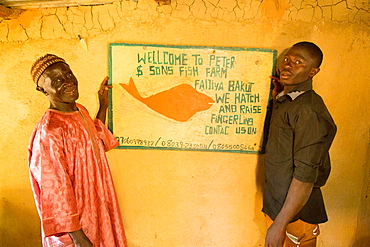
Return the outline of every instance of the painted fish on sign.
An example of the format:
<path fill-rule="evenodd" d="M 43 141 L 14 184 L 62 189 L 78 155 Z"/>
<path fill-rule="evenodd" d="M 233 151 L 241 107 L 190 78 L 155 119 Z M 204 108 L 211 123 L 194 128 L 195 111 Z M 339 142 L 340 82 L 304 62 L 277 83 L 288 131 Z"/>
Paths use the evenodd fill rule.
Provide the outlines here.
<path fill-rule="evenodd" d="M 129 84 L 119 84 L 130 94 L 135 98 L 146 105 L 153 110 L 162 115 L 177 121 L 182 122 L 186 122 L 194 115 L 198 112 L 208 110 L 212 105 L 215 101 L 207 95 L 199 92 L 190 85 L 188 84 L 181 84 L 179 85 L 145 98 L 141 96 L 132 78 L 130 78 Z"/>

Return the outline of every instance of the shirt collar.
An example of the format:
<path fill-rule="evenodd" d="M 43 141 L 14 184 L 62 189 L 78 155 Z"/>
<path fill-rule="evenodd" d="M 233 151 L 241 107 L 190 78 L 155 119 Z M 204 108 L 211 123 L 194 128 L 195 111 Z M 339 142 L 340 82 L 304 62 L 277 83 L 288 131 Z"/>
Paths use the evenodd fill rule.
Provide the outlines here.
<path fill-rule="evenodd" d="M 297 91 L 305 91 L 312 90 L 312 78 L 309 78 L 309 79 L 296 85 L 297 86 L 294 86 L 290 92 Z"/>
<path fill-rule="evenodd" d="M 294 100 L 300 95 L 307 91 L 312 90 L 312 78 L 309 78 L 309 79 L 303 82 L 298 84 L 294 87 L 293 87 L 291 91 L 286 94 L 285 95 L 284 91 L 280 92 L 276 97 L 277 100 L 282 101 L 283 101 L 284 95 L 290 96 L 291 100 Z"/>

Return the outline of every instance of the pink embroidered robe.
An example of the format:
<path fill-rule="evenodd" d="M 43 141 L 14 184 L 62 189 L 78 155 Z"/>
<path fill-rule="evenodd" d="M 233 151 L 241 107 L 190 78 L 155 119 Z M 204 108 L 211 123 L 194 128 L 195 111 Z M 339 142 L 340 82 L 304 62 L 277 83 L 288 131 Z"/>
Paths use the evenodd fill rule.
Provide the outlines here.
<path fill-rule="evenodd" d="M 29 166 L 31 183 L 42 227 L 43 246 L 74 246 L 73 242 L 68 233 L 81 229 L 96 247 L 127 246 L 123 225 L 115 191 L 105 152 L 117 146 L 119 142 L 99 119 L 92 120 L 87 110 L 81 105 L 77 104 L 79 111 L 67 113 L 48 109 L 33 131 L 29 147 Z"/>

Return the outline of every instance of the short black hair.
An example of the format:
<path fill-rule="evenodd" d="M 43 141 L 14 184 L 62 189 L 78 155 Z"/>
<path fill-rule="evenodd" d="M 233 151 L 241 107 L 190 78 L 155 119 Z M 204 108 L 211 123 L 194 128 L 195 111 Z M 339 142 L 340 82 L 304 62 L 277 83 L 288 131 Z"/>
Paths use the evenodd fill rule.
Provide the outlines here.
<path fill-rule="evenodd" d="M 323 54 L 320 48 L 315 44 L 311 42 L 304 41 L 295 44 L 292 46 L 298 46 L 303 48 L 309 52 L 312 57 L 315 61 L 315 67 L 319 68 L 321 66 L 323 58 Z"/>

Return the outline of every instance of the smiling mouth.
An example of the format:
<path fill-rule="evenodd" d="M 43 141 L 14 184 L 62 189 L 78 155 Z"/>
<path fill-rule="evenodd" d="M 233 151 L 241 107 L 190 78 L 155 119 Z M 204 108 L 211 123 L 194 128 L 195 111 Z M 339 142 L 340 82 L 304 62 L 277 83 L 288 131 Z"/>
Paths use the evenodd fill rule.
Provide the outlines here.
<path fill-rule="evenodd" d="M 77 89 L 76 87 L 71 87 L 67 89 L 63 92 L 66 94 L 72 95 L 76 93 Z"/>
<path fill-rule="evenodd" d="M 71 95 L 75 94 L 75 90 L 71 91 L 64 92 L 67 94 Z"/>

